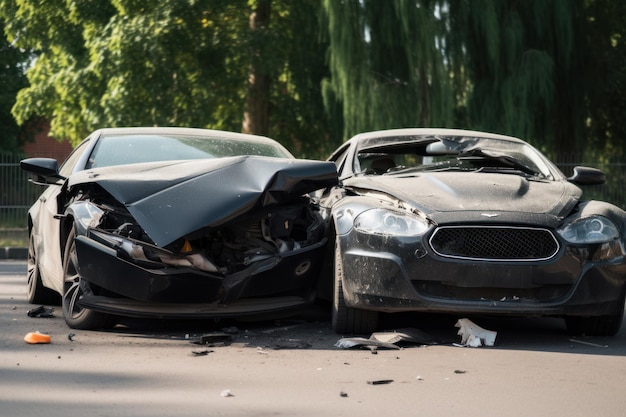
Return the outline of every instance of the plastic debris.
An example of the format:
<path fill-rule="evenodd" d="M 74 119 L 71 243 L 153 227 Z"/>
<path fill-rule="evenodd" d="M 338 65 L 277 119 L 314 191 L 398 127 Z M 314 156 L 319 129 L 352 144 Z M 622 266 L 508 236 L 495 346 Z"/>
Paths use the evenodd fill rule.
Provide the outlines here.
<path fill-rule="evenodd" d="M 585 345 L 589 346 L 605 348 L 607 348 L 610 346 L 606 345 L 598 344 L 581 340 L 577 339 L 569 339 L 569 341 Z"/>
<path fill-rule="evenodd" d="M 340 393 L 340 397 L 344 397 L 342 398 L 348 397 L 348 394 L 346 392 L 342 391 Z"/>
<path fill-rule="evenodd" d="M 201 351 L 192 351 L 192 356 L 207 356 L 208 354 L 214 352 L 211 350 L 203 350 Z"/>
<path fill-rule="evenodd" d="M 356 347 L 372 347 L 376 348 L 380 347 L 390 349 L 400 349 L 400 347 L 392 343 L 384 342 L 379 341 L 374 339 L 368 339 L 360 337 L 355 337 L 353 338 L 342 338 L 335 343 L 335 346 L 344 349 L 348 349 Z"/>
<path fill-rule="evenodd" d="M 73 339 L 76 335 L 73 333 L 69 333 L 67 336 L 67 337 L 69 341 L 73 341 L 75 339 Z"/>
<path fill-rule="evenodd" d="M 405 328 L 387 332 L 381 332 L 373 333 L 370 337 L 370 339 L 396 344 L 401 343 L 407 343 L 423 345 L 431 345 L 437 343 L 432 336 L 418 329 L 412 328 Z"/>
<path fill-rule="evenodd" d="M 47 344 L 51 343 L 51 336 L 46 334 L 41 333 L 38 331 L 34 332 L 28 332 L 24 338 L 24 342 L 31 344 Z"/>
<path fill-rule="evenodd" d="M 206 345 L 210 347 L 224 346 L 228 344 L 232 341 L 232 335 L 225 333 L 212 333 L 203 335 L 196 339 L 192 341 L 192 343 L 202 345 Z"/>
<path fill-rule="evenodd" d="M 378 385 L 389 384 L 395 381 L 392 379 L 383 379 L 381 380 L 377 380 L 367 381 L 368 384 L 373 385 Z"/>
<path fill-rule="evenodd" d="M 50 318 L 54 317 L 53 313 L 54 309 L 49 307 L 46 307 L 42 305 L 42 306 L 27 311 L 27 315 L 30 317 L 39 318 Z"/>
<path fill-rule="evenodd" d="M 429 335 L 417 329 L 411 328 L 405 328 L 387 332 L 381 332 L 373 333 L 368 339 L 360 337 L 343 338 L 336 342 L 335 346 L 340 348 L 347 349 L 355 347 L 383 348 L 390 349 L 400 349 L 399 344 L 409 343 L 412 344 L 427 345 L 436 344 L 435 340 Z"/>
<path fill-rule="evenodd" d="M 485 345 L 486 346 L 493 346 L 496 338 L 497 332 L 484 329 L 466 318 L 458 320 L 455 326 L 459 328 L 457 334 L 461 336 L 461 343 L 463 346 L 478 347 Z"/>
<path fill-rule="evenodd" d="M 233 394 L 232 394 L 230 390 L 223 390 L 220 394 L 221 397 L 232 397 L 235 395 Z"/>

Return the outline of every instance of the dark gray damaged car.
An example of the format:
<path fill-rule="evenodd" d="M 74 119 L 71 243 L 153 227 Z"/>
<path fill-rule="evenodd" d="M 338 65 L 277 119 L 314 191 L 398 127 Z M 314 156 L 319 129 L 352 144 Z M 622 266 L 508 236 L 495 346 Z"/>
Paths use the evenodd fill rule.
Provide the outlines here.
<path fill-rule="evenodd" d="M 603 183 L 605 178 L 602 172 L 592 168 L 576 167 L 573 176 L 568 178 L 540 152 L 520 139 L 487 133 L 449 129 L 398 129 L 359 134 L 338 148 L 329 159 L 338 167 L 340 185 L 328 188 L 321 197 L 321 204 L 332 224 L 330 238 L 335 244 L 333 326 L 338 333 L 369 333 L 376 329 L 380 314 L 406 311 L 449 313 L 460 315 L 478 314 L 563 317 L 570 333 L 592 335 L 612 335 L 619 331 L 623 319 L 626 288 L 626 212 L 607 202 L 584 200 L 580 186 Z"/>
<path fill-rule="evenodd" d="M 85 139 L 59 169 L 56 160 L 41 158 L 22 160 L 22 168 L 35 176 L 34 182 L 49 186 L 29 211 L 28 300 L 36 305 L 61 301 L 65 321 L 71 328 L 90 329 L 111 326 L 121 316 L 195 318 L 248 316 L 296 309 L 312 301 L 327 240 L 326 224 L 309 193 L 338 183 L 334 163 L 295 159 L 283 146 L 268 138 L 221 131 L 181 128 L 120 128 L 98 130 Z"/>

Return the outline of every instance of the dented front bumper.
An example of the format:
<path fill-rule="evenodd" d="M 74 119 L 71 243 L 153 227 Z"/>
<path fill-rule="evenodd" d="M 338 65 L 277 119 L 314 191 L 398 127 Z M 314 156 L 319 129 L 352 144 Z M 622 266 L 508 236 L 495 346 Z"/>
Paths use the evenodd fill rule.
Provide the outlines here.
<path fill-rule="evenodd" d="M 216 316 L 249 314 L 255 311 L 270 311 L 294 308 L 309 303 L 318 274 L 326 238 L 316 244 L 251 263 L 247 268 L 231 274 L 204 271 L 192 266 L 174 266 L 154 261 L 131 259 L 121 244 L 113 245 L 110 240 L 102 239 L 102 234 L 97 232 L 87 236 L 79 236 L 75 239 L 77 255 L 80 260 L 79 275 L 92 286 L 96 286 L 98 296 L 86 296 L 81 302 L 82 306 L 93 310 L 128 316 L 212 317 Z"/>

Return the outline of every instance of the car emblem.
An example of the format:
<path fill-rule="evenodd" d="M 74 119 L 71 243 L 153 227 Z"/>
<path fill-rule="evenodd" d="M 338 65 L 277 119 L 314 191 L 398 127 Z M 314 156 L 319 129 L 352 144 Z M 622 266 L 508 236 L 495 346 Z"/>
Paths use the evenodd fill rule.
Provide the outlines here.
<path fill-rule="evenodd" d="M 481 213 L 481 215 L 489 218 L 496 217 L 500 215 L 496 213 L 495 213 Z"/>

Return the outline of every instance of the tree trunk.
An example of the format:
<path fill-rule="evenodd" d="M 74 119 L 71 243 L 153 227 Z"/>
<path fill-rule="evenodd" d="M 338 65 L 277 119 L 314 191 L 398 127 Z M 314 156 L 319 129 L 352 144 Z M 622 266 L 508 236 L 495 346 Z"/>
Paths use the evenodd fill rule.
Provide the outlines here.
<path fill-rule="evenodd" d="M 253 41 L 253 46 L 251 49 L 251 59 L 249 73 L 249 81 L 247 97 L 247 104 L 242 127 L 242 131 L 245 133 L 267 136 L 269 132 L 270 94 L 271 77 L 266 72 L 261 64 L 264 57 L 262 56 L 263 42 L 259 42 L 259 36 L 269 25 L 271 6 L 271 0 L 259 0 L 256 8 L 250 17 L 250 27 Z"/>

